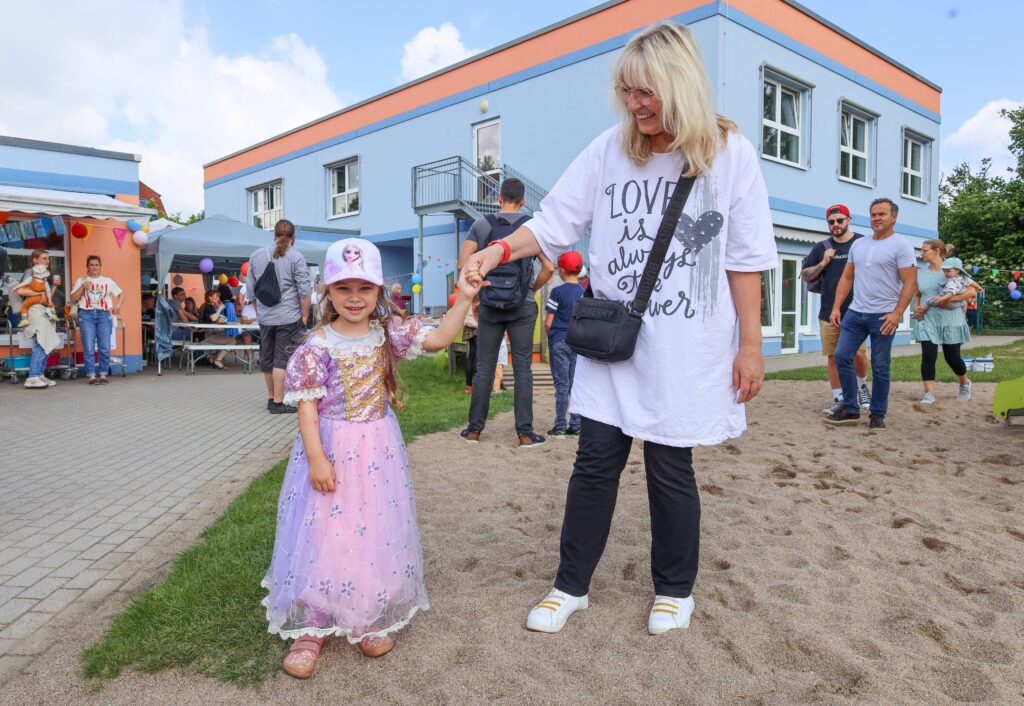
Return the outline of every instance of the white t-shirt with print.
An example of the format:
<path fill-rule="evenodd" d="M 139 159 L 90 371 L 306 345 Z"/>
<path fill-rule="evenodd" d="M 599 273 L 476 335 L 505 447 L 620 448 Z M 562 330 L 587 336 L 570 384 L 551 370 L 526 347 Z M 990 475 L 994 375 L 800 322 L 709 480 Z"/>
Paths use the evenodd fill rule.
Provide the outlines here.
<path fill-rule="evenodd" d="M 755 272 L 776 268 L 778 262 L 766 187 L 755 151 L 747 138 L 732 133 L 709 172 L 698 177 L 685 207 L 645 315 L 634 355 L 627 361 L 609 364 L 578 357 L 570 411 L 617 427 L 633 438 L 679 447 L 715 444 L 740 435 L 746 427 L 743 405 L 737 403 L 732 381 L 732 364 L 738 349 L 739 325 L 725 270 Z M 534 233 L 546 256 L 553 261 L 577 242 L 589 226 L 590 284 L 596 296 L 631 303 L 683 162 L 680 153 L 654 154 L 645 165 L 635 165 L 622 150 L 619 127 L 603 132 L 577 157 L 542 202 L 540 211 L 525 226 Z"/>
<path fill-rule="evenodd" d="M 86 291 L 78 302 L 79 308 L 85 310 L 95 310 L 110 311 L 113 307 L 113 297 L 120 295 L 122 291 L 113 280 L 106 276 L 94 277 L 85 276 L 77 279 L 71 291 L 76 291 L 84 284 Z"/>

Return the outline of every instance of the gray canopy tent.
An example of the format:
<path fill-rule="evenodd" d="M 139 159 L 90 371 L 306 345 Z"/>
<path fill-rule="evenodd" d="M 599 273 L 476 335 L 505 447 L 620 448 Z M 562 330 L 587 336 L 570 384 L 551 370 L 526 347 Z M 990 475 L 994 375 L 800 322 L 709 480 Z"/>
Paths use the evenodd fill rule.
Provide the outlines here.
<path fill-rule="evenodd" d="M 211 274 L 237 274 L 253 252 L 260 247 L 273 247 L 273 234 L 269 232 L 221 215 L 213 215 L 191 225 L 179 228 L 167 228 L 152 232 L 142 254 L 142 270 L 156 272 L 158 282 L 164 283 L 171 271 L 183 273 L 200 273 L 199 264 L 201 259 L 208 257 L 215 263 Z M 323 268 L 325 253 L 331 242 L 304 239 L 301 230 L 295 241 L 295 246 L 304 257 L 309 265 Z"/>

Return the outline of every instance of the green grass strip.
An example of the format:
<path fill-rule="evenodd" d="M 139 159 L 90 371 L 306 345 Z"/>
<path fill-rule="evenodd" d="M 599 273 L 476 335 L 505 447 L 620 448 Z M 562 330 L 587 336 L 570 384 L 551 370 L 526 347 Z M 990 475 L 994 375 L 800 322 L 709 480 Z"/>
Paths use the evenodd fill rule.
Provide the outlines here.
<path fill-rule="evenodd" d="M 260 602 L 266 593 L 259 585 L 270 562 L 275 528 L 276 504 L 286 465 L 284 460 L 252 482 L 216 522 L 204 531 L 197 543 L 179 556 L 164 581 L 135 598 L 114 621 L 102 639 L 85 650 L 81 659 L 83 675 L 101 684 L 129 666 L 148 673 L 178 667 L 241 685 L 257 685 L 277 668 L 282 655 L 282 640 L 269 634 Z M 407 443 L 419 436 L 463 425 L 466 420 L 469 397 L 463 393 L 463 376 L 449 376 L 440 359 L 423 358 L 399 364 L 406 407 L 398 416 Z M 512 409 L 512 394 L 491 397 L 491 415 Z"/>
<path fill-rule="evenodd" d="M 976 382 L 999 382 L 1024 376 L 1024 341 L 1019 341 L 1012 344 L 963 351 L 964 357 L 979 357 L 986 356 L 991 352 L 995 359 L 994 371 L 989 372 L 968 372 L 969 379 Z M 891 381 L 921 382 L 920 370 L 921 355 L 912 356 L 894 357 L 891 362 Z M 827 381 L 827 368 L 823 365 L 769 373 L 765 376 L 767 380 Z M 936 382 L 952 382 L 958 379 L 945 363 L 940 350 L 936 366 Z"/>

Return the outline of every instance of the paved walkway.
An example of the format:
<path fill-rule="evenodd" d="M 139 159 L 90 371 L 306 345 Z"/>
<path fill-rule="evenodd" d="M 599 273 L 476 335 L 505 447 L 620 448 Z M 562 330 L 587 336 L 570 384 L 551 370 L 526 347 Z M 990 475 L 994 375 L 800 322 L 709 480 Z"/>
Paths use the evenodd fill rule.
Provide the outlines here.
<path fill-rule="evenodd" d="M 61 623 L 94 608 L 118 590 L 127 597 L 164 574 L 160 570 L 214 520 L 249 481 L 285 456 L 297 425 L 294 415 L 269 415 L 265 409 L 262 376 L 202 371 L 192 378 L 176 372 L 159 377 L 145 374 L 113 379 L 108 386 L 88 387 L 83 380 L 63 382 L 48 390 L 29 390 L 0 382 L 0 428 L 5 439 L 0 484 L 0 681 L 45 649 L 49 632 Z"/>
<path fill-rule="evenodd" d="M 819 351 L 810 353 L 792 354 L 781 356 L 776 356 L 764 359 L 766 372 L 773 372 L 825 365 L 825 359 Z M 979 349 L 978 353 L 985 353 L 989 347 L 1005 345 L 1021 339 L 1021 336 L 974 336 L 970 342 L 962 346 L 962 350 Z M 900 357 L 920 354 L 920 345 L 915 343 L 910 345 L 894 346 L 892 350 L 892 357 Z"/>

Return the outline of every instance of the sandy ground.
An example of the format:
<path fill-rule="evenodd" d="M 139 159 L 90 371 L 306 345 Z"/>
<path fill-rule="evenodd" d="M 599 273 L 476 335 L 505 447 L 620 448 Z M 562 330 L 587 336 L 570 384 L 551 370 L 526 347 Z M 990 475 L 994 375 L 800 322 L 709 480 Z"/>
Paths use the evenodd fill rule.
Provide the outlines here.
<path fill-rule="evenodd" d="M 749 411 L 750 429 L 742 439 L 695 453 L 703 505 L 701 572 L 694 592 L 697 607 L 690 628 L 651 638 L 644 629 L 650 598 L 648 509 L 639 443 L 625 471 L 609 545 L 592 583 L 590 609 L 574 616 L 560 635 L 538 635 L 523 629 L 526 612 L 549 589 L 556 568 L 562 508 L 576 442 L 554 440 L 534 450 L 515 450 L 511 413 L 491 422 L 479 447 L 466 446 L 452 431 L 424 437 L 411 446 L 432 610 L 416 617 L 389 656 L 370 661 L 345 644 L 327 647 L 315 678 L 303 683 L 277 673 L 257 692 L 186 674 L 126 674 L 96 692 L 76 676 L 78 654 L 103 631 L 125 597 L 115 597 L 101 610 L 65 628 L 50 650 L 2 688 L 0 701 L 13 704 L 330 703 L 359 699 L 382 703 L 930 703 L 1024 703 L 1024 425 L 1006 429 L 990 416 L 992 385 L 977 384 L 972 402 L 955 403 L 953 385 L 944 385 L 934 408 L 917 407 L 918 384 L 893 385 L 888 431 L 869 434 L 866 427 L 833 429 L 820 421 L 824 384 L 771 381 Z M 538 429 L 550 426 L 551 398 L 540 398 L 537 405 Z M 140 587 L 156 577 L 140 577 Z"/>

